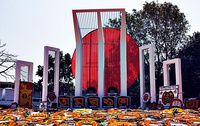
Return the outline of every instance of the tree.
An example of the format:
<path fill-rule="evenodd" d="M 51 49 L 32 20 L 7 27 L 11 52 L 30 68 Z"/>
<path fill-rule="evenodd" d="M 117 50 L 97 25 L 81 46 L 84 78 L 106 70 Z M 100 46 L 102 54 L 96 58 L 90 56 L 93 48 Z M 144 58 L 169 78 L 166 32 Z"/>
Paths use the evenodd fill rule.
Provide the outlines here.
<path fill-rule="evenodd" d="M 59 83 L 60 91 L 59 91 L 61 94 L 66 93 L 73 93 L 70 95 L 73 95 L 74 91 L 74 86 L 73 82 L 74 76 L 72 75 L 71 62 L 71 55 L 68 53 L 64 55 L 63 54 L 62 50 L 60 53 L 60 61 L 59 78 Z M 49 59 L 48 74 L 48 89 L 51 93 L 53 91 L 54 77 L 54 68 L 55 58 L 51 55 L 49 55 Z M 42 78 L 38 80 L 38 84 L 36 86 L 35 84 L 36 90 L 41 90 L 42 86 L 41 86 L 43 79 L 42 80 L 43 74 L 43 66 L 39 65 L 36 74 L 37 75 Z"/>
<path fill-rule="evenodd" d="M 178 53 L 178 51 L 186 45 L 187 45 L 188 40 L 188 36 L 186 35 L 190 27 L 188 22 L 183 12 L 182 14 L 179 9 L 177 5 L 172 5 L 171 3 L 165 2 L 162 4 L 154 2 L 145 2 L 143 9 L 139 11 L 134 10 L 133 9 L 132 14 L 128 13 L 126 13 L 126 23 L 127 33 L 129 33 L 137 42 L 138 46 L 140 46 L 150 44 L 154 44 L 155 46 L 155 54 L 156 76 L 156 83 L 159 88 L 159 84 L 163 86 L 162 77 L 163 79 L 162 70 L 162 63 L 164 60 L 171 59 L 176 57 Z M 110 18 L 110 22 L 105 26 L 110 27 L 115 27 L 120 28 L 120 20 L 122 19 L 117 19 L 111 20 Z M 148 51 L 146 56 L 145 54 L 145 56 L 145 67 L 149 68 L 148 57 Z"/>
<path fill-rule="evenodd" d="M 17 56 L 9 53 L 7 52 L 6 51 L 4 48 L 6 45 L 7 44 L 1 44 L 1 40 L 0 43 L 0 49 L 1 47 L 0 54 L 0 76 L 4 77 L 6 79 L 13 79 L 14 81 L 14 74 L 13 76 L 11 72 L 14 68 L 15 70 L 15 64 L 16 58 Z"/>
<path fill-rule="evenodd" d="M 179 50 L 185 45 L 187 45 L 188 40 L 188 36 L 185 34 L 188 32 L 189 28 L 188 22 L 186 19 L 184 14 L 180 12 L 179 8 L 175 5 L 173 5 L 170 3 L 165 2 L 164 4 L 161 4 L 153 2 L 148 3 L 146 2 L 144 6 L 142 11 L 140 11 L 140 12 L 142 19 L 142 23 L 144 29 L 141 31 L 146 34 L 142 42 L 144 44 L 149 44 L 147 43 L 155 44 L 156 64 L 156 74 L 157 84 L 161 83 L 163 82 L 159 79 L 162 78 L 162 62 L 165 60 L 172 59 L 176 57 L 178 53 Z"/>
<path fill-rule="evenodd" d="M 199 84 L 200 78 L 200 64 L 199 66 L 200 58 L 200 32 L 196 32 L 192 34 L 194 35 L 190 37 L 190 41 L 189 41 L 188 45 L 185 46 L 179 53 L 177 57 L 181 58 L 182 70 L 182 79 L 184 95 L 186 97 L 198 97 L 200 94 L 199 95 L 200 88 Z"/>

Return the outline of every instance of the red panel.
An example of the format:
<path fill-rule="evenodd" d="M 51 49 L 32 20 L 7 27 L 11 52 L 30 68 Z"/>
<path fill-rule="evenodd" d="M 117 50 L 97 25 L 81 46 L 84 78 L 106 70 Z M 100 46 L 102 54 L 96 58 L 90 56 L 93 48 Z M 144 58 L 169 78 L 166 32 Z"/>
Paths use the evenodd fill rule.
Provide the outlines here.
<path fill-rule="evenodd" d="M 105 45 L 105 66 L 104 71 L 105 69 L 104 77 L 105 89 L 104 91 L 106 95 L 107 93 L 107 89 L 111 86 L 113 86 L 117 88 L 118 94 L 120 91 L 120 30 L 112 28 L 105 28 L 103 29 L 104 35 Z M 95 87 L 98 91 L 98 45 L 98 32 L 99 31 L 95 30 L 86 35 L 83 39 L 83 51 L 82 53 L 83 57 L 82 70 L 83 88 L 86 89 L 91 86 Z M 127 85 L 128 87 L 132 85 L 138 76 L 139 70 L 139 52 L 137 44 L 131 36 L 127 34 L 126 36 L 127 52 Z M 72 59 L 72 72 L 75 77 L 75 62 L 76 52 L 75 50 Z"/>
<path fill-rule="evenodd" d="M 19 106 L 21 107 L 28 108 L 32 108 L 32 85 L 34 85 L 30 82 L 20 82 L 19 89 Z"/>

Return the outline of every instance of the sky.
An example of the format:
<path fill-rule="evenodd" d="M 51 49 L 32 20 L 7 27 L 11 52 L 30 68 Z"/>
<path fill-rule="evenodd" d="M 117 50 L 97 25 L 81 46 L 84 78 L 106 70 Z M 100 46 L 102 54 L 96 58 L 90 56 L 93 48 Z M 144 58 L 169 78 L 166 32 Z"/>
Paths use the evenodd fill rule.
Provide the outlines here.
<path fill-rule="evenodd" d="M 75 42 L 75 36 L 74 31 L 72 14 L 72 10 L 81 9 L 101 9 L 120 8 L 124 8 L 127 12 L 131 13 L 132 9 L 141 10 L 145 1 L 145 0 L 0 0 L 0 37 L 1 43 L 6 43 L 6 52 L 17 55 L 17 60 L 21 60 L 31 62 L 34 64 L 33 69 L 33 81 L 35 82 L 39 79 L 35 74 L 37 70 L 37 65 L 43 65 L 44 50 L 44 46 L 48 46 L 58 48 L 65 53 L 64 54 L 68 53 L 72 55 L 76 45 Z M 191 26 L 189 34 L 191 35 L 195 32 L 200 31 L 200 18 L 199 14 L 200 10 L 200 1 L 198 0 L 156 0 L 156 2 L 162 3 L 166 1 L 178 6 L 181 12 L 185 14 L 186 18 Z M 0 81 L 14 81 L 12 80 L 7 80 L 3 78 L 0 78 Z M 154 0 L 146 0 L 148 2 L 150 2 Z"/>

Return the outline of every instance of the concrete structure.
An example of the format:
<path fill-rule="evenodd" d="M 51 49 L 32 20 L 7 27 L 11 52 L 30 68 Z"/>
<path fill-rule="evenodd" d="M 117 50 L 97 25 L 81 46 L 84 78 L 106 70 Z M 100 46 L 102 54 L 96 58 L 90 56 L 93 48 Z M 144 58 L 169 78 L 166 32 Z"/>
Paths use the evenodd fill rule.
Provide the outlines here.
<path fill-rule="evenodd" d="M 180 86 L 179 87 L 179 91 L 178 94 L 179 92 L 178 98 L 183 101 L 183 97 L 182 86 L 182 79 L 181 64 L 181 60 L 180 58 L 176 58 L 176 59 L 167 60 L 163 62 L 163 72 L 164 82 L 164 86 L 170 86 L 170 82 L 169 71 L 169 65 L 171 64 L 175 64 L 175 71 L 176 77 L 175 75 L 176 79 L 176 85 Z"/>
<path fill-rule="evenodd" d="M 139 48 L 140 65 L 140 98 L 141 96 L 140 103 L 141 107 L 143 104 L 142 97 L 145 91 L 145 72 L 144 74 L 145 69 L 144 66 L 145 68 L 144 61 L 144 50 L 149 50 L 149 60 L 150 68 L 149 66 L 150 76 L 150 88 L 151 102 L 156 102 L 156 93 L 155 78 L 155 71 L 154 56 L 154 45 L 152 44 L 148 44 L 150 45 L 142 46 Z"/>
<path fill-rule="evenodd" d="M 15 82 L 14 95 L 14 102 L 17 102 L 18 104 L 19 96 L 19 88 L 21 73 L 21 67 L 23 66 L 27 66 L 28 68 L 28 74 L 27 72 L 28 76 L 28 80 L 26 81 L 31 82 L 33 81 L 33 64 L 34 63 L 25 61 L 17 60 L 16 63 L 15 79 L 15 80 L 14 84 Z"/>
<path fill-rule="evenodd" d="M 76 83 L 75 90 L 75 96 L 82 96 L 82 46 L 82 39 L 86 33 L 85 33 L 81 31 L 82 29 L 81 22 L 88 22 L 89 18 L 91 18 L 90 23 L 89 25 L 84 27 L 84 31 L 86 29 L 90 29 L 90 31 L 87 31 L 87 33 L 95 29 L 98 29 L 98 79 L 98 95 L 101 100 L 104 95 L 104 59 L 105 61 L 104 52 L 104 39 L 103 26 L 104 24 L 102 20 L 103 20 L 103 14 L 105 13 L 120 12 L 121 16 L 121 24 L 120 45 L 120 63 L 121 69 L 120 68 L 121 83 L 120 81 L 121 88 L 120 95 L 123 96 L 127 96 L 127 70 L 126 49 L 126 28 L 125 24 L 126 24 L 125 16 L 126 14 L 125 9 L 91 9 L 89 10 L 73 10 L 73 17 L 75 34 L 76 42 L 76 64 L 75 68 L 76 72 L 75 71 L 76 76 L 75 85 Z M 95 24 L 93 29 L 91 30 L 91 24 Z M 80 15 L 85 18 L 81 18 L 84 20 L 80 20 L 79 17 Z M 91 15 L 90 17 L 87 15 Z M 110 18 L 112 17 L 108 17 L 108 19 Z"/>
<path fill-rule="evenodd" d="M 6 101 L 13 101 L 14 95 L 14 89 L 12 88 L 4 88 L 2 91 L 2 99 Z"/>
<path fill-rule="evenodd" d="M 44 48 L 44 59 L 43 74 L 43 82 L 42 86 L 43 84 L 42 93 L 42 101 L 47 101 L 48 89 L 48 74 L 49 58 L 49 51 L 51 51 L 55 52 L 55 59 L 54 74 L 54 91 L 57 98 L 56 101 L 57 103 L 59 92 L 59 64 L 60 60 L 59 62 L 60 56 L 60 50 L 57 48 L 46 46 Z"/>
<path fill-rule="evenodd" d="M 3 90 L 4 89 L 0 88 L 0 100 L 2 100 L 2 92 Z"/>

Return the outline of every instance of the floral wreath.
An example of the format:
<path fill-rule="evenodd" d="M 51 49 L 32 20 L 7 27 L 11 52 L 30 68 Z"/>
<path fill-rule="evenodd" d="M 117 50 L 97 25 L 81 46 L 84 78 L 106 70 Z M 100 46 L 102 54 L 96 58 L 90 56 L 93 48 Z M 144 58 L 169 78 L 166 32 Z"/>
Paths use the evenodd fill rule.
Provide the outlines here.
<path fill-rule="evenodd" d="M 145 104 L 146 103 L 150 100 L 150 96 L 149 92 L 145 92 L 143 95 L 142 100 Z"/>

